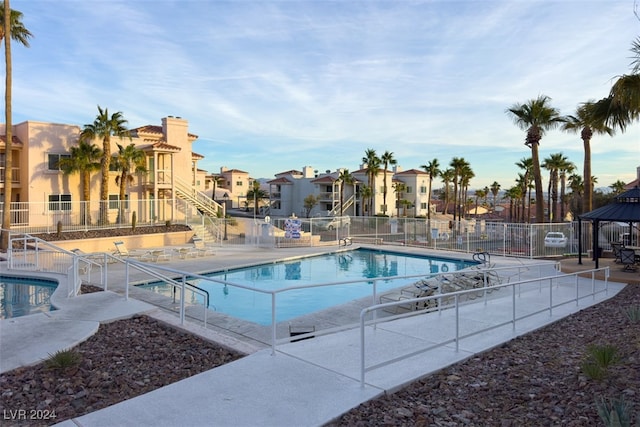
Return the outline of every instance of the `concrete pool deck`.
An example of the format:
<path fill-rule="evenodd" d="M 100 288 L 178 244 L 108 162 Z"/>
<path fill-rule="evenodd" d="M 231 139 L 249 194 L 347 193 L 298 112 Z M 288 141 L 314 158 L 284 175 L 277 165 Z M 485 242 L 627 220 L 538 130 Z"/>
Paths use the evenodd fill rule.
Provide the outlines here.
<path fill-rule="evenodd" d="M 448 344 L 389 365 L 382 366 L 367 373 L 365 388 L 360 387 L 360 329 L 353 329 L 288 344 L 278 345 L 275 355 L 259 340 L 244 340 L 217 330 L 205 330 L 200 326 L 186 322 L 184 328 L 195 333 L 210 334 L 207 338 L 227 340 L 224 344 L 250 354 L 239 360 L 101 410 L 58 424 L 64 426 L 139 426 L 143 425 L 234 426 L 320 426 L 365 401 L 395 390 L 412 381 L 491 348 L 611 297 L 625 286 L 619 283 L 609 282 L 609 292 L 567 304 L 517 322 L 514 329 L 511 325 L 491 330 L 460 341 L 456 352 L 455 344 Z M 142 312 L 175 324 L 179 323 L 174 315 L 133 298 L 125 300 L 120 293 L 103 292 L 80 296 L 56 316 L 20 321 L 20 325 L 1 323 L 0 362 L 14 352 L 13 360 L 30 360 L 27 355 L 42 351 L 40 347 L 67 349 L 101 322 L 129 316 L 135 312 Z M 445 338 L 441 333 L 455 327 L 453 309 L 390 321 L 366 330 L 367 364 L 374 364 L 430 346 Z M 232 266 L 245 265 L 337 249 L 333 247 L 286 250 L 221 250 L 213 257 L 177 260 L 162 264 L 185 271 L 204 272 Z M 502 324 L 511 304 L 508 292 L 500 291 L 486 304 L 481 299 L 461 307 L 462 332 L 468 332 L 476 325 Z M 522 291 L 517 300 L 529 307 L 548 305 L 549 292 Z M 124 276 L 115 269 L 110 272 L 110 288 L 118 292 Z M 491 257 L 496 264 L 531 264 L 541 262 Z M 10 344 L 19 332 L 22 341 L 31 341 L 31 346 L 14 348 Z M 575 297 L 575 289 L 559 287 L 557 298 Z M 70 336 L 60 332 L 74 322 L 81 329 Z M 422 254 L 434 254 L 422 249 L 401 248 L 402 250 Z M 53 333 L 42 334 L 38 332 L 48 321 Z M 471 255 L 446 253 L 456 258 L 469 258 Z M 580 278 L 579 283 L 591 286 L 591 279 Z M 554 264 L 549 261 L 549 272 Z M 393 250 L 397 248 L 376 247 Z"/>

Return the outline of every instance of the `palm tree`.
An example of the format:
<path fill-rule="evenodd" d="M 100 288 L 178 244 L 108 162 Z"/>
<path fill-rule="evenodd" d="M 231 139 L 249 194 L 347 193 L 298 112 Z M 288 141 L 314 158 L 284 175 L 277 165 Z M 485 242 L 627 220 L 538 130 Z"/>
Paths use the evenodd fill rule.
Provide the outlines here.
<path fill-rule="evenodd" d="M 254 179 L 250 190 L 248 190 L 246 195 L 247 205 L 249 200 L 253 200 L 254 216 L 258 214 L 258 207 L 260 200 L 266 199 L 270 198 L 266 191 L 262 190 L 260 187 L 260 182 Z"/>
<path fill-rule="evenodd" d="M 368 149 L 365 151 L 365 155 L 362 160 L 366 167 L 367 171 L 368 186 L 371 188 L 372 196 L 369 201 L 369 210 L 370 214 L 374 212 L 373 205 L 375 198 L 376 189 L 375 188 L 375 177 L 379 174 L 381 162 L 380 158 L 376 154 L 375 149 Z"/>
<path fill-rule="evenodd" d="M 490 191 L 493 197 L 493 207 L 495 211 L 497 197 L 501 188 L 501 185 L 496 181 L 495 181 L 491 184 L 490 189 Z"/>
<path fill-rule="evenodd" d="M 453 220 L 456 221 L 456 214 L 459 218 L 459 205 L 462 201 L 458 198 L 459 186 L 459 181 L 461 178 L 462 171 L 464 167 L 467 163 L 463 158 L 454 157 L 451 161 L 449 165 L 453 171 L 454 197 L 454 205 Z"/>
<path fill-rule="evenodd" d="M 614 195 L 617 195 L 622 193 L 626 184 L 622 181 L 621 180 L 617 180 L 617 181 L 610 185 L 609 187 L 612 191 Z"/>
<path fill-rule="evenodd" d="M 568 177 L 568 184 L 571 191 L 571 195 L 572 205 L 574 213 L 578 215 L 582 213 L 582 208 L 581 204 L 582 198 L 582 193 L 584 190 L 584 183 L 581 175 L 573 174 Z"/>
<path fill-rule="evenodd" d="M 510 201 L 509 216 L 509 222 L 518 222 L 517 215 L 517 211 L 516 212 L 516 217 L 514 220 L 514 215 L 513 213 L 515 208 L 517 210 L 517 203 L 522 197 L 521 192 L 521 187 L 517 185 L 506 190 L 504 197 Z"/>
<path fill-rule="evenodd" d="M 426 164 L 421 166 L 429 175 L 429 181 L 427 199 L 427 211 L 428 227 L 427 225 L 428 235 L 430 235 L 430 223 L 431 215 L 430 217 L 431 208 L 430 210 L 431 201 L 432 183 L 434 178 L 440 174 L 439 163 L 438 159 L 435 158 Z"/>
<path fill-rule="evenodd" d="M 372 193 L 371 188 L 367 185 L 361 185 L 360 188 L 360 194 L 362 211 L 361 214 L 363 216 L 368 215 L 368 202 L 371 197 L 372 197 Z"/>
<path fill-rule="evenodd" d="M 634 54 L 634 58 L 631 64 L 631 74 L 621 75 L 613 85 L 608 97 L 604 98 L 597 102 L 593 103 L 590 109 L 590 113 L 597 122 L 602 122 L 613 128 L 618 128 L 623 134 L 626 130 L 626 127 L 635 121 L 640 119 L 640 37 L 633 41 L 631 50 Z"/>
<path fill-rule="evenodd" d="M 593 102 L 590 101 L 578 107 L 575 115 L 568 115 L 565 122 L 562 126 L 562 130 L 575 133 L 580 131 L 583 142 L 584 150 L 583 180 L 585 184 L 583 195 L 585 199 L 583 203 L 584 208 L 588 211 L 592 211 L 592 205 L 593 193 L 589 184 L 591 175 L 591 155 L 590 142 L 594 133 L 601 134 L 607 134 L 612 137 L 614 130 L 606 124 L 605 120 L 596 116 L 593 112 L 595 107 Z"/>
<path fill-rule="evenodd" d="M 557 222 L 556 214 L 557 212 L 559 179 L 560 171 L 569 160 L 561 153 L 550 154 L 550 156 L 544 160 L 542 166 L 550 171 L 549 188 L 548 192 L 550 201 L 549 205 L 549 222 Z"/>
<path fill-rule="evenodd" d="M 386 215 L 386 208 L 387 210 L 386 202 L 386 198 L 388 189 L 387 182 L 387 170 L 389 165 L 397 165 L 397 160 L 393 157 L 393 152 L 385 151 L 380 158 L 383 166 L 384 181 L 383 194 L 383 200 L 384 212 Z"/>
<path fill-rule="evenodd" d="M 100 224 L 108 224 L 108 218 L 107 214 L 109 190 L 108 188 L 111 157 L 111 137 L 114 136 L 120 138 L 131 138 L 129 131 L 126 127 L 128 122 L 123 117 L 122 112 L 117 112 L 109 116 L 108 109 L 103 109 L 98 105 L 98 114 L 93 123 L 85 125 L 81 133 L 81 139 L 86 139 L 93 140 L 97 138 L 102 139 L 102 152 L 101 171 L 102 175 L 100 189 Z"/>
<path fill-rule="evenodd" d="M 524 104 L 515 104 L 505 111 L 513 120 L 518 127 L 527 132 L 525 143 L 531 149 L 533 165 L 533 174 L 535 186 L 536 199 L 536 222 L 544 221 L 544 199 L 539 157 L 539 144 L 546 131 L 553 129 L 561 124 L 566 120 L 560 114 L 558 110 L 549 105 L 551 99 L 545 95 L 541 95 L 536 99 L 530 100 Z"/>
<path fill-rule="evenodd" d="M 521 185 L 522 191 L 521 198 L 522 196 L 522 203 L 523 215 L 526 206 L 528 210 L 527 217 L 527 222 L 529 222 L 531 217 L 531 184 L 533 180 L 532 176 L 533 162 L 531 157 L 527 158 L 523 158 L 518 162 L 516 164 L 520 169 L 525 170 L 521 180 L 522 181 Z M 524 221 L 524 214 L 523 219 Z"/>
<path fill-rule="evenodd" d="M 444 186 L 444 206 L 443 213 L 448 215 L 448 210 L 450 198 L 450 184 L 455 180 L 454 169 L 449 168 L 440 172 L 440 176 L 443 182 Z"/>
<path fill-rule="evenodd" d="M 344 211 L 343 213 L 344 199 L 344 193 L 345 185 L 353 185 L 354 179 L 352 175 L 348 169 L 342 169 L 339 174 L 338 179 L 340 182 L 340 215 L 342 218 Z"/>
<path fill-rule="evenodd" d="M 467 202 L 468 194 L 468 190 L 471 180 L 475 175 L 470 166 L 466 161 L 465 164 L 460 173 L 460 203 L 462 210 L 460 213 L 460 218 L 466 218 L 467 207 L 468 201 Z"/>
<path fill-rule="evenodd" d="M 100 160 L 102 156 L 101 150 L 94 144 L 80 139 L 78 145 L 70 148 L 70 157 L 61 159 L 59 165 L 64 174 L 80 173 L 82 188 L 82 198 L 83 206 L 80 219 L 82 225 L 91 224 L 90 207 L 91 173 L 100 170 Z"/>
<path fill-rule="evenodd" d="M 400 209 L 401 205 L 404 205 L 400 202 L 402 201 L 403 194 L 406 190 L 406 184 L 398 181 L 398 182 L 394 183 L 393 186 L 396 196 L 396 200 L 397 216 L 400 217 Z"/>
<path fill-rule="evenodd" d="M 134 181 L 134 174 L 147 172 L 146 163 L 146 156 L 144 152 L 137 148 L 133 143 L 125 147 L 117 143 L 118 151 L 118 155 L 114 158 L 115 164 L 115 170 L 119 171 L 120 175 L 116 177 L 116 182 L 119 186 L 119 204 L 118 223 L 124 223 L 124 208 L 126 205 L 126 185 Z"/>
<path fill-rule="evenodd" d="M 12 129 L 12 70 L 11 41 L 12 39 L 20 43 L 26 47 L 29 47 L 28 39 L 33 36 L 26 28 L 22 22 L 22 13 L 15 10 L 11 10 L 9 0 L 5 0 L 2 5 L 1 12 L 2 27 L 0 35 L 0 41 L 5 40 L 5 69 L 6 71 L 5 82 L 5 179 L 2 221 L 2 235 L 0 241 L 0 249 L 7 251 L 9 242 L 9 231 L 11 227 L 11 216 L 12 186 L 6 184 L 11 182 L 13 172 L 12 151 L 13 140 Z M 9 15 L 9 19 L 4 18 Z M 8 33 L 9 37 L 5 37 Z"/>
<path fill-rule="evenodd" d="M 567 160 L 567 161 L 562 164 L 560 170 L 560 216 L 563 221 L 565 217 L 566 207 L 566 185 L 567 175 L 573 173 L 575 169 L 575 165 Z"/>

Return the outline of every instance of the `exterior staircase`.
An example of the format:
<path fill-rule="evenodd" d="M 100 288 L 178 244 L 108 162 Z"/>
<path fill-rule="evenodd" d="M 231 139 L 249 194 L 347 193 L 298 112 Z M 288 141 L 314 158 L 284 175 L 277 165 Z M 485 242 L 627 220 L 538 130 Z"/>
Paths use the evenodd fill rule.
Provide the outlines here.
<path fill-rule="evenodd" d="M 179 198 L 189 202 L 193 206 L 197 208 L 201 213 L 212 218 L 216 218 L 224 212 L 223 206 L 213 200 L 206 194 L 196 190 L 190 185 L 178 178 L 174 176 L 174 188 L 176 196 Z"/>
<path fill-rule="evenodd" d="M 342 208 L 341 210 L 341 205 L 339 202 L 329 213 L 331 216 L 339 216 L 342 209 L 343 214 L 345 214 L 345 211 L 353 205 L 355 200 L 355 195 L 353 195 L 345 201 Z"/>

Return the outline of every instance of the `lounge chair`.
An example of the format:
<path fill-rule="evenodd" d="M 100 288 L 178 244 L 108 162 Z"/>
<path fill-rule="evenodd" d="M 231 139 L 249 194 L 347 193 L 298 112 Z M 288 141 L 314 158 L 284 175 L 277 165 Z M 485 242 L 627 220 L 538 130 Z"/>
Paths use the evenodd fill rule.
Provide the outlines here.
<path fill-rule="evenodd" d="M 115 241 L 114 244 L 117 250 L 112 254 L 121 257 L 128 258 L 141 259 L 148 255 L 148 251 L 144 251 L 136 250 L 132 251 L 128 250 L 124 242 L 122 241 Z"/>
<path fill-rule="evenodd" d="M 637 267 L 635 256 L 635 252 L 633 249 L 629 249 L 623 248 L 620 253 L 621 262 L 624 266 L 623 271 L 636 271 Z"/>
<path fill-rule="evenodd" d="M 205 243 L 203 239 L 198 237 L 194 237 L 193 240 L 194 247 L 197 252 L 197 256 L 202 256 L 215 255 L 215 250 L 212 248 L 205 245 Z"/>

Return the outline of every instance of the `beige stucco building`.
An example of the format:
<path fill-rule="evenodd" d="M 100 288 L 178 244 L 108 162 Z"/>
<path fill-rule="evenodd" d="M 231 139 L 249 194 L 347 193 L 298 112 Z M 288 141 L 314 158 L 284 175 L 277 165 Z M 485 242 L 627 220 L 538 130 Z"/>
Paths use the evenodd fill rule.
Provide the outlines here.
<path fill-rule="evenodd" d="M 208 184 L 206 171 L 198 169 L 198 162 L 204 158 L 191 148 L 198 137 L 188 131 L 188 121 L 179 117 L 169 116 L 161 119 L 161 125 L 148 125 L 129 130 L 132 138 L 111 137 L 111 155 L 118 154 L 118 144 L 124 147 L 133 144 L 145 153 L 147 173 L 137 173 L 126 186 L 125 207 L 119 205 L 119 185 L 115 182 L 119 172 L 114 170 L 109 173 L 108 221 L 115 222 L 121 209 L 127 222 L 135 211 L 139 223 L 172 220 L 178 220 L 192 214 L 191 208 L 214 215 L 219 206 L 209 200 L 202 200 L 201 192 L 205 190 Z M 12 187 L 12 226 L 43 224 L 50 226 L 61 221 L 66 225 L 78 224 L 82 193 L 80 174 L 65 174 L 60 170 L 59 160 L 70 156 L 70 148 L 77 144 L 81 130 L 80 126 L 32 121 L 26 121 L 13 126 L 12 150 L 11 154 L 13 165 L 11 174 L 4 170 L 6 151 L 6 137 L 0 138 L 0 193 L 4 194 L 5 187 L 9 182 Z M 95 223 L 99 209 L 99 199 L 101 171 L 91 173 L 89 221 Z M 98 148 L 102 148 L 102 140 L 92 141 Z M 0 134 L 6 135 L 4 125 L 0 125 Z"/>

